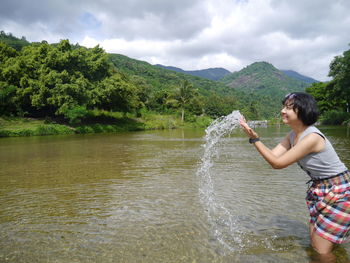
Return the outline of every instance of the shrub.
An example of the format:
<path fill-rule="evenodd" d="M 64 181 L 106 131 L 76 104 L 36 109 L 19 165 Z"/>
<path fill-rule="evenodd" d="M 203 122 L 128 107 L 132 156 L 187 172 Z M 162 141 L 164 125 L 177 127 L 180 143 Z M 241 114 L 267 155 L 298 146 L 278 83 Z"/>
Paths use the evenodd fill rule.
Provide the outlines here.
<path fill-rule="evenodd" d="M 197 117 L 196 123 L 198 127 L 206 127 L 210 125 L 213 120 L 213 119 L 207 116 L 199 116 L 201 117 Z"/>
<path fill-rule="evenodd" d="M 70 124 L 77 124 L 81 122 L 81 119 L 86 118 L 84 117 L 88 116 L 88 110 L 83 106 L 76 106 L 76 107 L 69 109 L 67 109 L 64 113 L 65 118 L 67 118 L 68 119 Z"/>
<path fill-rule="evenodd" d="M 340 125 L 345 123 L 350 120 L 350 114 L 346 112 L 341 111 L 331 110 L 332 111 L 325 112 L 322 117 L 321 122 L 322 124 L 327 125 Z"/>
<path fill-rule="evenodd" d="M 35 135 L 49 135 L 66 134 L 73 134 L 74 132 L 75 131 L 65 126 L 52 124 L 47 124 L 45 125 L 40 125 L 35 129 L 34 134 Z"/>
<path fill-rule="evenodd" d="M 81 134 L 94 133 L 94 131 L 92 127 L 88 126 L 80 126 L 76 127 L 76 132 Z"/>

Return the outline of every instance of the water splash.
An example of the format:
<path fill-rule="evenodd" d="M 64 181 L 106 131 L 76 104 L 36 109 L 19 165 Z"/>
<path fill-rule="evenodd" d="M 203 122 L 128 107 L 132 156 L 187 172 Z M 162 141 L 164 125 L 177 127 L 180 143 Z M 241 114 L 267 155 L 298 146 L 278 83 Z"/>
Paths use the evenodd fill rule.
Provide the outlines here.
<path fill-rule="evenodd" d="M 233 111 L 232 113 L 226 116 L 216 119 L 206 130 L 204 149 L 204 153 L 201 159 L 201 163 L 197 173 L 200 179 L 199 191 L 200 199 L 207 213 L 209 222 L 210 222 L 213 232 L 214 238 L 231 251 L 234 251 L 238 249 L 242 246 L 241 233 L 237 225 L 237 221 L 230 211 L 217 201 L 214 188 L 213 179 L 213 174 L 211 169 L 214 165 L 213 161 L 214 157 L 218 156 L 220 142 L 222 138 L 232 133 L 232 131 L 236 129 L 240 126 L 239 122 L 242 117 L 239 111 Z"/>

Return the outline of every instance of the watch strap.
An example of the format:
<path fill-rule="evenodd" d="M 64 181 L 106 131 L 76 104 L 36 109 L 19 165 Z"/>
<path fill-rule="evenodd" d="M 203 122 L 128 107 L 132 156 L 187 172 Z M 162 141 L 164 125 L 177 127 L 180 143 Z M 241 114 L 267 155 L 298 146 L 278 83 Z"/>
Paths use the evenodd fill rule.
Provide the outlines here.
<path fill-rule="evenodd" d="M 249 143 L 251 143 L 251 144 L 256 142 L 261 140 L 260 139 L 259 137 L 257 138 L 249 138 Z"/>

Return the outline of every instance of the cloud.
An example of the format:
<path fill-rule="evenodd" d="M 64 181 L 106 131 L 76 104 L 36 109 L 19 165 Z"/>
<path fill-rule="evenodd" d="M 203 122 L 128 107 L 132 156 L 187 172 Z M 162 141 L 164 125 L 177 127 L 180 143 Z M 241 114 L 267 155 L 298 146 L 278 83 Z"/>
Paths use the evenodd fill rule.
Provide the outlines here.
<path fill-rule="evenodd" d="M 137 39 L 171 40 L 178 39 L 186 39 L 194 36 L 210 23 L 210 18 L 207 14 L 207 12 L 201 1 L 189 1 L 185 0 L 171 1 L 147 0 L 149 1 L 119 1 L 119 4 L 111 4 L 109 8 L 100 10 L 97 6 L 92 5 L 91 8 L 99 10 L 95 13 L 104 26 L 105 33 L 114 38 L 122 38 L 130 40 Z M 110 1 L 114 3 L 117 1 Z"/>
<path fill-rule="evenodd" d="M 124 54 L 133 58 L 147 61 L 153 64 L 157 63 L 180 67 L 186 69 L 201 69 L 211 67 L 224 67 L 231 71 L 239 70 L 243 67 L 257 61 L 267 61 L 281 69 L 291 69 L 320 80 L 326 80 L 331 60 L 337 55 L 348 49 L 349 38 L 347 33 L 350 26 L 350 18 L 348 14 L 350 7 L 350 1 L 344 0 L 293 0 L 185 0 L 171 1 L 149 0 L 145 1 L 137 0 L 122 1 L 118 0 L 77 0 L 68 2 L 55 0 L 3 0 L 0 12 L 0 29 L 18 36 L 24 36 L 31 41 L 40 41 L 44 39 L 53 42 L 69 38 L 71 42 L 89 46 L 100 44 L 107 52 Z"/>

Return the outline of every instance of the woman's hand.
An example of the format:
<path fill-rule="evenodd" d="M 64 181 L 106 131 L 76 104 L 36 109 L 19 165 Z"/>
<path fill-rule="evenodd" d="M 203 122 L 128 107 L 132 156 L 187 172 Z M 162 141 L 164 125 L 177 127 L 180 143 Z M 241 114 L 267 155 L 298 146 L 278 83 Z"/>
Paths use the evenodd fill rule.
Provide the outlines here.
<path fill-rule="evenodd" d="M 240 120 L 240 124 L 243 129 L 243 130 L 250 138 L 254 139 L 259 137 L 257 133 L 251 128 L 248 125 L 244 117 L 243 116 Z"/>

